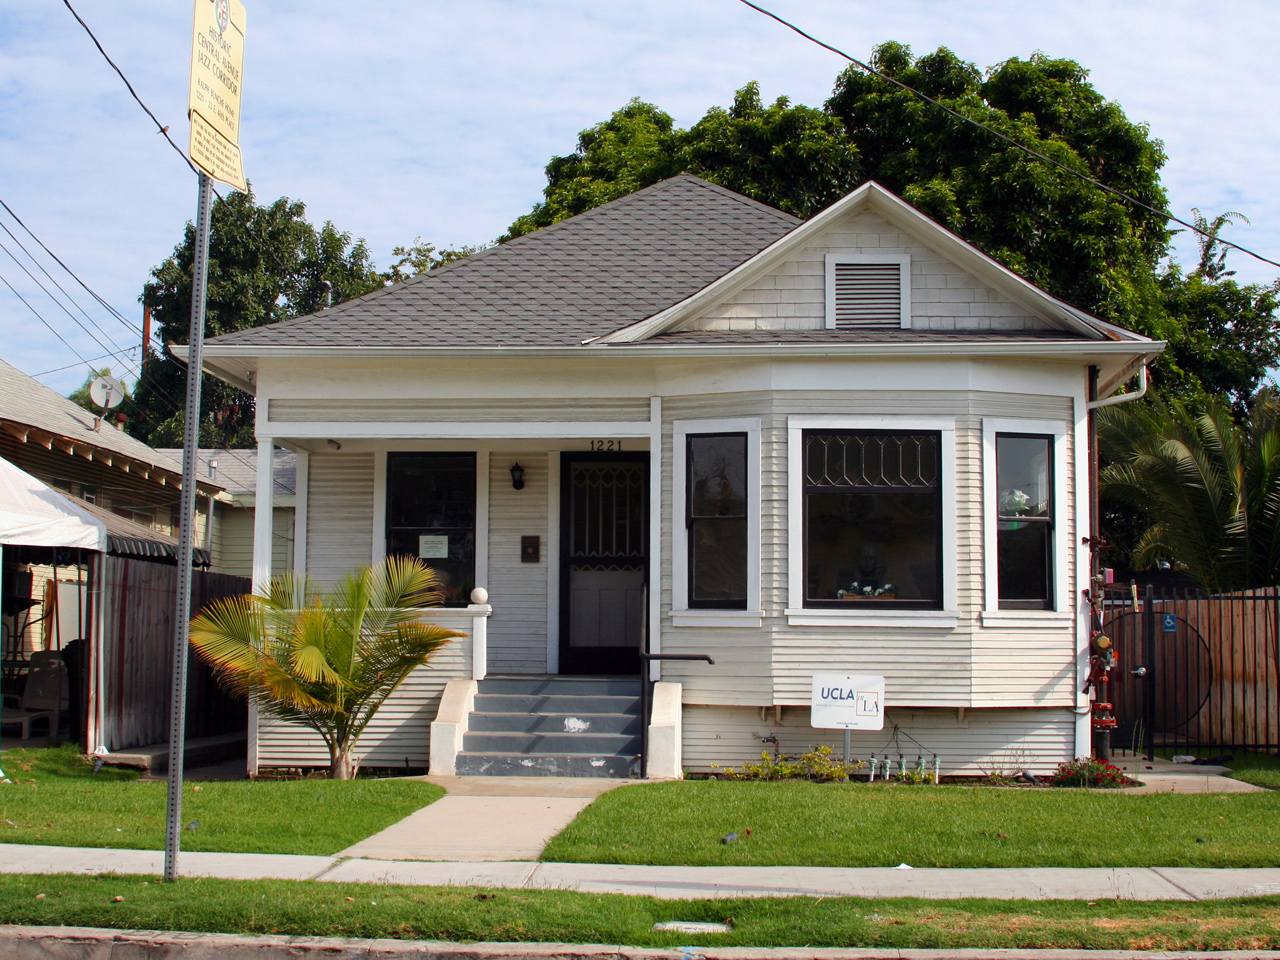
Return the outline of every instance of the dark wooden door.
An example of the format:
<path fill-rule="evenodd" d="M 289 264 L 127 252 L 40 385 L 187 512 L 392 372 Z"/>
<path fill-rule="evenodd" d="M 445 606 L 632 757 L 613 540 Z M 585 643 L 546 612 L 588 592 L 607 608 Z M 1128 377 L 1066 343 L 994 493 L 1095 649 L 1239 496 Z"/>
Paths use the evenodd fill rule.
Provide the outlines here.
<path fill-rule="evenodd" d="M 648 455 L 644 453 L 563 453 L 562 458 L 561 628 L 560 639 L 560 673 L 637 675 L 641 670 L 638 656 L 644 627 L 648 550 Z"/>

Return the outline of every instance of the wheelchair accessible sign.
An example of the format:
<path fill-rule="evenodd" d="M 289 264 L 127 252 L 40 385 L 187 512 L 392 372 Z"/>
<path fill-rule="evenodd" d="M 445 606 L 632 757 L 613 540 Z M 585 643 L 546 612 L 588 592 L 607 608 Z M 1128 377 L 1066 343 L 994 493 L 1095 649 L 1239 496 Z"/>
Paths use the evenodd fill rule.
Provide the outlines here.
<path fill-rule="evenodd" d="M 884 725 L 885 678 L 881 676 L 864 675 L 820 674 L 812 677 L 811 727 L 825 729 L 866 730 L 882 730 Z"/>

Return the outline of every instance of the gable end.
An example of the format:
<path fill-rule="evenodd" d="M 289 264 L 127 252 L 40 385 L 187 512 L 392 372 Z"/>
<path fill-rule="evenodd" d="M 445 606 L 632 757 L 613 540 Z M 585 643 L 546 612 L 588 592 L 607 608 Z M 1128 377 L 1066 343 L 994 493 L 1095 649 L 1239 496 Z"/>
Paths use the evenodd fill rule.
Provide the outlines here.
<path fill-rule="evenodd" d="M 891 255 L 871 255 L 836 252 L 825 254 L 825 325 L 828 329 L 907 328 L 911 327 L 910 282 L 910 258 L 909 254 Z"/>

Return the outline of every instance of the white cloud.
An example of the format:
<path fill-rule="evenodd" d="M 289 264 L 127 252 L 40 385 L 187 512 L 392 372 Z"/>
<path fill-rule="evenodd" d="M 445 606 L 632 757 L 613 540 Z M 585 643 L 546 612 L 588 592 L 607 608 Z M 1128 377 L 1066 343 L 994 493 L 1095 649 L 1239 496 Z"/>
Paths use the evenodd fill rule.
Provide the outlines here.
<path fill-rule="evenodd" d="M 820 106 L 844 63 L 733 0 L 650 0 L 625 4 L 582 0 L 499 0 L 351 3 L 250 0 L 242 132 L 246 169 L 261 199 L 286 195 L 306 201 L 310 216 L 366 238 L 380 263 L 388 263 L 391 247 L 419 236 L 442 245 L 490 240 L 540 197 L 547 159 L 572 150 L 578 130 L 604 118 L 634 95 L 655 102 L 686 126 L 749 80 L 760 80 L 763 95 Z M 891 5 L 861 0 L 772 0 L 775 10 L 857 57 L 888 38 L 909 43 L 918 53 L 945 45 L 982 67 L 1039 50 L 1086 64 L 1097 87 L 1165 141 L 1170 158 L 1164 177 L 1174 212 L 1241 210 L 1254 226 L 1233 228 L 1229 237 L 1280 260 L 1280 196 L 1271 177 L 1280 156 L 1280 130 L 1271 118 L 1280 90 L 1273 64 L 1280 10 L 1261 1 L 1211 5 L 1186 2 L 995 2 L 964 4 L 903 0 Z M 138 295 L 150 269 L 172 249 L 195 210 L 195 182 L 61 4 L 23 4 L 0 12 L 0 195 L 101 294 L 136 321 Z M 96 4 L 79 0 L 77 6 L 142 96 L 184 147 L 190 3 L 155 0 Z M 0 290 L 5 359 L 34 374 L 74 360 L 7 290 Z M 87 357 L 101 351 L 36 290 L 31 302 Z M 1278 270 L 1235 253 L 1230 260 L 1243 280 L 1271 281 Z M 44 378 L 59 390 L 71 390 L 84 376 L 74 369 Z M 27 294 L 14 265 L 0 253 L 0 271 Z M 1183 237 L 1182 258 L 1194 256 L 1194 243 Z M 111 332 L 124 344 L 129 335 L 118 323 Z"/>

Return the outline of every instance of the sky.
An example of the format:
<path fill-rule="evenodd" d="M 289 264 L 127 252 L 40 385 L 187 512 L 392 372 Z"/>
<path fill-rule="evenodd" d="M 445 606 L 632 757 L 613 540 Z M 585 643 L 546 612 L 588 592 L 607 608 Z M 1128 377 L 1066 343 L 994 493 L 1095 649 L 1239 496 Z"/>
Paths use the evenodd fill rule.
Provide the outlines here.
<path fill-rule="evenodd" d="M 573 151 L 578 133 L 636 97 L 655 103 L 687 127 L 750 80 L 760 81 L 762 97 L 821 106 L 845 62 L 733 0 L 371 0 L 249 0 L 241 131 L 245 169 L 260 202 L 286 196 L 306 202 L 309 217 L 365 239 L 379 267 L 390 266 L 392 248 L 420 237 L 442 248 L 491 240 L 542 197 L 547 160 Z M 1169 159 L 1162 175 L 1173 214 L 1240 212 L 1252 222 L 1228 228 L 1224 236 L 1280 261 L 1280 71 L 1275 70 L 1280 4 L 1235 0 L 1214 4 L 1181 0 L 969 0 L 768 0 L 764 5 L 855 57 L 867 58 L 875 44 L 896 39 L 922 54 L 943 45 L 982 68 L 1038 51 L 1084 64 L 1096 88 L 1164 142 Z M 62 338 L 65 344 L 5 285 L 0 283 L 0 357 L 64 394 L 78 387 L 88 371 L 78 356 L 120 374 L 136 369 L 141 308 L 137 300 L 150 271 L 171 252 L 195 211 L 197 180 L 137 104 L 62 1 L 26 0 L 0 6 L 0 196 L 37 236 L 132 325 L 114 319 L 45 258 L 44 264 L 106 335 L 68 304 L 65 313 L 0 249 L 0 274 Z M 70 0 L 143 99 L 184 149 L 192 16 L 190 0 Z M 1271 283 L 1280 270 L 1235 252 L 1228 259 L 1241 281 Z M 1196 245 L 1184 234 L 1177 245 L 1181 262 L 1195 261 Z M 0 219 L 33 251 L 31 239 L 2 211 Z M 39 277 L 7 233 L 0 242 Z M 75 315 L 101 344 L 72 321 Z"/>

